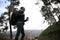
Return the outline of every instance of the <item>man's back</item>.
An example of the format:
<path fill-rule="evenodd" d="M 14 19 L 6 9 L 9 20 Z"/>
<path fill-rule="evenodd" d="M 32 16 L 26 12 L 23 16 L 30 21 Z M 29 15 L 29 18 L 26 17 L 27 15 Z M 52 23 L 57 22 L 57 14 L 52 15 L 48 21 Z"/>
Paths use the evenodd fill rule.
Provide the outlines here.
<path fill-rule="evenodd" d="M 16 25 L 17 20 L 16 15 L 17 17 L 17 11 L 15 12 L 13 12 L 11 16 L 10 24 L 12 25 Z"/>
<path fill-rule="evenodd" d="M 12 16 L 11 17 L 11 25 L 16 25 L 17 21 L 19 21 L 23 22 L 24 25 L 24 19 L 25 15 L 23 13 L 25 12 L 18 10 L 20 11 L 13 12 Z"/>

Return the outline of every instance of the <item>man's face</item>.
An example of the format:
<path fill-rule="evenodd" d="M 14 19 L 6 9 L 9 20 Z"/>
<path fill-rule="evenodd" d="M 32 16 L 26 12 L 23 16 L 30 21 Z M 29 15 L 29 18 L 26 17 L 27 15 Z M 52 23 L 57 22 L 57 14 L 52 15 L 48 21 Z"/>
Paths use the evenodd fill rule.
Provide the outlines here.
<path fill-rule="evenodd" d="M 25 11 L 25 8 L 22 8 L 21 11 Z"/>

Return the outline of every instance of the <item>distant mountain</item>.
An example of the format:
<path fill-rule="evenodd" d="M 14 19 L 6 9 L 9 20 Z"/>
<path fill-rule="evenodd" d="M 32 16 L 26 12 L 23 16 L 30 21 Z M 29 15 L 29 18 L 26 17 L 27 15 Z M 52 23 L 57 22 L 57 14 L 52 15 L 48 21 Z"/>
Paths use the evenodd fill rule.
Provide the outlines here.
<path fill-rule="evenodd" d="M 39 36 L 43 30 L 25 30 L 25 40 L 33 40 L 34 38 L 34 40 L 39 37 Z M 2 32 L 1 34 L 0 32 L 0 37 L 2 34 L 2 38 L 1 38 L 2 40 L 5 36 L 7 40 L 7 36 L 9 40 L 10 38 L 10 31 L 5 32 L 7 33 Z M 15 39 L 16 31 L 14 31 L 12 32 L 13 36 L 13 39 Z M 22 36 L 19 36 L 19 40 L 20 38 Z"/>
<path fill-rule="evenodd" d="M 43 30 L 25 30 L 25 35 L 34 36 L 39 36 Z M 7 35 L 5 34 L 10 35 L 10 32 L 8 31 L 6 33 L 2 33 L 4 36 L 4 34 Z M 12 34 L 15 35 L 16 33 L 16 31 L 13 31 Z"/>
<path fill-rule="evenodd" d="M 33 36 L 39 36 L 40 34 L 43 30 L 26 30 L 25 33 L 26 35 Z"/>

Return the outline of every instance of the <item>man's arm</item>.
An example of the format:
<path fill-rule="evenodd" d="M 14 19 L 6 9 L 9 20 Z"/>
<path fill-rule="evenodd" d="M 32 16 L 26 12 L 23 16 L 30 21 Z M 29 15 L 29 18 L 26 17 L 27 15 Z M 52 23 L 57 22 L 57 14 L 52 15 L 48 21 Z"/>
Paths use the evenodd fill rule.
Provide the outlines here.
<path fill-rule="evenodd" d="M 27 17 L 25 21 L 24 19 L 24 22 L 28 21 L 29 17 Z"/>

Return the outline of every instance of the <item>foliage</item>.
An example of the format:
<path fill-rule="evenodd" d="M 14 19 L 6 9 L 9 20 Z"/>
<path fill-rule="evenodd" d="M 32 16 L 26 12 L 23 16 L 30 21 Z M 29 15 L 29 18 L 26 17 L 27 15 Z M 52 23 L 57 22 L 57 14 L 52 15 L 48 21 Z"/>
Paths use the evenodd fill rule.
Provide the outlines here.
<path fill-rule="evenodd" d="M 53 24 L 58 21 L 55 21 L 58 19 L 60 22 L 60 7 L 59 6 L 56 8 L 53 7 L 52 4 L 60 4 L 60 1 L 58 0 L 42 0 L 42 1 L 44 4 L 41 9 L 42 16 L 45 17 L 45 22 L 46 20 L 49 24 Z M 57 16 L 57 19 L 54 17 Z M 38 2 L 38 4 L 39 4 L 39 3 Z"/>
<path fill-rule="evenodd" d="M 19 5 L 19 0 L 7 0 L 11 2 L 10 6 L 7 7 L 8 11 L 9 20 L 10 30 L 10 37 L 12 40 L 12 30 L 10 22 L 10 18 L 11 14 L 10 16 L 11 12 L 13 12 L 14 6 Z"/>
<path fill-rule="evenodd" d="M 10 29 L 10 37 L 12 40 L 12 30 L 10 22 L 10 17 L 12 12 L 15 11 L 14 6 L 19 6 L 20 3 L 19 0 L 5 0 L 10 2 L 10 5 L 5 8 L 9 11 L 8 12 L 4 12 L 4 13 L 2 17 L 1 15 L 0 20 L 3 24 L 3 21 L 5 21 L 9 20 L 7 21 L 9 21 Z M 7 19 L 3 18 L 5 19 L 3 20 L 2 21 L 3 17 L 4 16 L 7 15 L 8 17 Z"/>
<path fill-rule="evenodd" d="M 4 18 L 5 18 L 3 14 L 2 14 L 0 18 L 0 26 L 3 26 L 3 22 Z"/>
<path fill-rule="evenodd" d="M 54 7 L 53 4 L 56 6 L 56 5 L 60 5 L 60 0 L 41 0 L 44 4 L 42 7 L 40 13 L 41 11 L 42 15 L 45 19 L 45 21 L 47 21 L 50 25 L 47 29 L 42 32 L 39 37 L 38 40 L 60 40 L 59 36 L 60 38 L 60 7 L 58 7 L 60 6 Z M 57 19 L 54 17 L 57 16 Z M 55 20 L 59 19 L 58 20 L 58 21 Z M 38 2 L 37 5 L 39 4 Z M 51 24 L 52 24 L 52 25 L 51 26 Z"/>

